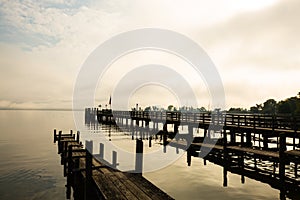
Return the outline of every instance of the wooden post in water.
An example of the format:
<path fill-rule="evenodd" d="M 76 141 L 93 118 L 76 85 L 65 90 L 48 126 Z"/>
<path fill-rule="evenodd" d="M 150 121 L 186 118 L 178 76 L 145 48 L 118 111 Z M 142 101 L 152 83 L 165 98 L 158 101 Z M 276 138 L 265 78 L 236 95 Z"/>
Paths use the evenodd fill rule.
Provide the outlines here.
<path fill-rule="evenodd" d="M 67 175 L 67 158 L 68 146 L 68 142 L 65 141 L 63 144 L 62 154 L 61 158 L 62 158 L 61 160 L 64 167 L 64 177 L 68 176 Z"/>
<path fill-rule="evenodd" d="M 102 143 L 100 143 L 99 153 L 100 159 L 104 159 L 104 144 Z"/>
<path fill-rule="evenodd" d="M 223 158 L 224 158 L 223 173 L 223 186 L 226 187 L 227 187 L 228 183 L 227 176 L 227 172 L 229 163 L 227 162 L 229 162 L 227 148 L 227 136 L 226 129 L 224 129 L 223 132 L 223 155 L 224 153 Z"/>
<path fill-rule="evenodd" d="M 190 125 L 188 125 L 188 132 L 187 145 L 190 145 L 193 141 L 193 127 L 190 123 Z"/>
<path fill-rule="evenodd" d="M 80 131 L 77 131 L 76 140 L 77 143 L 79 143 L 80 139 Z"/>
<path fill-rule="evenodd" d="M 62 131 L 59 131 L 58 140 L 58 154 L 62 153 L 61 152 L 61 139 Z"/>
<path fill-rule="evenodd" d="M 73 172 L 72 174 L 73 169 L 72 156 L 72 145 L 69 145 L 68 148 L 68 163 L 67 178 L 67 189 L 66 193 L 67 199 L 70 199 L 71 195 L 71 188 L 72 182 Z"/>
<path fill-rule="evenodd" d="M 87 195 L 91 194 L 92 177 L 92 155 L 87 149 L 86 151 L 86 160 L 85 165 L 86 171 L 85 188 L 84 193 L 85 191 L 85 200 L 88 200 L 89 198 L 89 196 Z"/>
<path fill-rule="evenodd" d="M 150 136 L 149 139 L 149 147 L 152 147 L 152 136 Z"/>
<path fill-rule="evenodd" d="M 57 136 L 56 129 L 54 129 L 54 138 L 53 142 L 56 143 Z"/>
<path fill-rule="evenodd" d="M 285 133 L 280 133 L 280 138 L 279 143 L 280 141 L 279 152 L 279 173 L 281 189 L 280 195 L 280 199 L 285 199 L 286 190 L 285 183 L 285 160 L 286 142 L 286 138 Z"/>
<path fill-rule="evenodd" d="M 112 167 L 115 168 L 116 168 L 118 164 L 117 163 L 117 153 L 118 152 L 114 151 L 112 153 Z"/>
<path fill-rule="evenodd" d="M 191 145 L 187 150 L 187 162 L 188 166 L 191 166 L 191 147 L 190 149 Z"/>
<path fill-rule="evenodd" d="M 143 163 L 143 141 L 141 139 L 137 139 L 136 142 L 136 155 L 135 168 L 135 172 L 141 175 L 142 175 Z"/>

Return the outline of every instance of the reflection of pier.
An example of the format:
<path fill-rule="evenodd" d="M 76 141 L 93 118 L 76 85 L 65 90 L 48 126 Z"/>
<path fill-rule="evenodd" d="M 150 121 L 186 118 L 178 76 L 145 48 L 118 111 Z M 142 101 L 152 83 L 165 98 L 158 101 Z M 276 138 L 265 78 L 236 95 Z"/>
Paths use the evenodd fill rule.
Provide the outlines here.
<path fill-rule="evenodd" d="M 226 114 L 221 112 L 205 113 L 156 112 L 99 110 L 95 109 L 86 116 L 86 122 L 98 121 L 105 124 L 114 124 L 124 130 L 131 132 L 133 136 L 135 132 L 139 131 L 140 135 L 134 135 L 140 138 L 144 135 L 148 136 L 150 145 L 152 137 L 160 136 L 163 140 L 164 145 L 168 144 L 174 147 L 187 150 L 187 159 L 188 165 L 191 165 L 191 157 L 204 157 L 205 161 L 207 160 L 222 166 L 224 170 L 224 186 L 228 185 L 227 176 L 228 171 L 233 173 L 240 174 L 242 184 L 245 180 L 245 176 L 268 184 L 281 191 L 280 196 L 282 200 L 287 196 L 291 198 L 299 198 L 300 188 L 299 166 L 300 160 L 300 143 L 299 139 L 300 133 L 300 116 L 276 115 Z M 179 126 L 187 128 L 187 133 L 179 133 Z M 200 135 L 194 138 L 195 130 L 203 130 Z M 172 124 L 172 130 L 167 129 L 169 124 Z"/>
<path fill-rule="evenodd" d="M 58 134 L 54 129 L 54 143 L 58 142 L 58 153 L 61 154 L 61 163 L 64 167 L 64 174 L 67 178 L 67 188 L 66 195 L 67 199 L 71 199 L 71 188 L 73 188 L 73 195 L 74 199 L 84 200 L 111 199 L 134 199 L 138 200 L 143 199 L 154 199 L 158 200 L 167 199 L 173 199 L 165 193 L 143 177 L 140 173 L 128 173 L 122 172 L 114 168 L 117 166 L 117 157 L 116 152 L 113 152 L 113 163 L 109 163 L 104 160 L 99 161 L 91 154 L 93 145 L 92 141 L 86 141 L 86 149 L 83 149 L 80 141 L 79 143 L 79 132 L 77 132 L 77 136 L 71 132 L 68 134 L 63 134 L 60 130 Z M 136 151 L 140 157 L 141 156 L 143 143 L 142 140 L 137 140 L 137 146 Z M 136 163 L 137 171 L 141 171 L 141 163 Z M 100 157 L 103 156 L 103 151 L 104 147 L 100 145 Z M 137 162 L 142 161 L 142 159 L 137 158 Z"/>

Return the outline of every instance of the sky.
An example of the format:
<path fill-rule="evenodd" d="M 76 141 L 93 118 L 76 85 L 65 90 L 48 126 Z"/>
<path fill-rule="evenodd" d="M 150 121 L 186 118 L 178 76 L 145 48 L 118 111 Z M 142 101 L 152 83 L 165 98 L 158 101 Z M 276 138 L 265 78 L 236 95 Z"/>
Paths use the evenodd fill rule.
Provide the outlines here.
<path fill-rule="evenodd" d="M 262 103 L 268 99 L 273 98 L 278 101 L 296 95 L 300 90 L 300 55 L 300 26 L 299 0 L 213 0 L 209 1 L 199 0 L 155 0 L 151 1 L 141 0 L 82 1 L 76 0 L 47 0 L 38 2 L 33 0 L 0 0 L 0 108 L 4 109 L 29 108 L 62 108 L 67 109 L 72 108 L 73 92 L 77 77 L 88 56 L 100 45 L 114 36 L 124 32 L 144 28 L 157 28 L 171 30 L 184 35 L 194 41 L 202 47 L 216 66 L 224 87 L 226 108 L 235 107 L 249 108 L 257 103 Z M 197 98 L 199 106 L 209 107 L 211 101 L 209 92 L 203 80 L 194 77 L 193 72 L 188 70 L 189 65 L 175 56 L 161 52 L 145 51 L 130 54 L 116 61 L 102 78 L 95 93 L 95 105 L 108 103 L 109 98 L 119 80 L 128 72 L 138 66 L 149 64 L 163 64 L 177 70 L 191 84 Z M 169 104 L 179 105 L 176 92 L 156 84 L 138 87 L 127 100 L 130 107 L 138 102 L 141 106 L 152 104 L 165 106 Z M 189 99 L 184 99 L 180 105 L 190 105 Z"/>

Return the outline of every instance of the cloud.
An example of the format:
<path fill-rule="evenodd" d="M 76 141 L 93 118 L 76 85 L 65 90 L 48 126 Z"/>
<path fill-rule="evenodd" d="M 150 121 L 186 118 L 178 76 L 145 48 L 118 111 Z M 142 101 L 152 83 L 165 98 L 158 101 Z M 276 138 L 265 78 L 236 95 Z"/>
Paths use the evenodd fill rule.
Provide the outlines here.
<path fill-rule="evenodd" d="M 185 2 L 176 0 L 158 1 L 143 1 L 139 0 L 129 1 L 118 0 L 110 1 L 100 1 L 50 0 L 38 2 L 30 0 L 22 1 L 2 1 L 0 7 L 0 59 L 1 99 L 5 102 L 33 102 L 29 106 L 33 106 L 37 102 L 44 102 L 43 106 L 50 106 L 54 104 L 64 107 L 62 100 L 71 101 L 74 83 L 81 65 L 92 51 L 102 42 L 119 33 L 143 27 L 153 27 L 170 29 L 186 35 L 204 47 L 216 64 L 223 80 L 229 105 L 239 105 L 247 107 L 260 100 L 270 97 L 282 98 L 295 94 L 300 86 L 297 81 L 300 59 L 298 55 L 300 51 L 298 43 L 300 32 L 298 8 L 300 3 L 296 0 L 285 1 L 269 0 L 263 3 L 256 1 L 238 1 L 233 0 L 227 1 L 211 0 L 213 1 L 191 0 Z M 109 95 L 112 87 L 108 82 L 105 91 Z M 133 61 L 128 61 L 128 65 L 132 65 Z M 23 105 L 11 103 L 11 106 Z"/>
<path fill-rule="evenodd" d="M 236 16 L 225 22 L 213 26 L 205 30 L 200 31 L 200 33 L 206 46 L 210 49 L 216 49 L 217 58 L 220 54 L 224 54 L 224 56 L 220 56 L 222 64 L 226 68 L 234 68 L 246 65 L 256 66 L 258 68 L 283 69 L 294 69 L 296 65 L 300 63 L 300 59 L 298 53 L 300 49 L 300 45 L 295 45 L 299 40 L 300 29 L 299 20 L 300 15 L 297 8 L 300 6 L 300 1 L 291 0 L 293 1 L 281 1 L 280 3 L 268 8 L 268 9 L 255 12 L 247 12 Z"/>

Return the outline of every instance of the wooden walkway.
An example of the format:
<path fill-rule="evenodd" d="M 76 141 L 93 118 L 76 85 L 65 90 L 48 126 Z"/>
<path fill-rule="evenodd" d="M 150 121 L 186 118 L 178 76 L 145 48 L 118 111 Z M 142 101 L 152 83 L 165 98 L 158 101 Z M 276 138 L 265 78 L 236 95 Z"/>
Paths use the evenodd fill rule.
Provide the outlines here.
<path fill-rule="evenodd" d="M 61 130 L 57 135 L 56 130 L 54 130 L 54 142 L 58 142 L 58 153 L 61 154 L 61 163 L 64 167 L 64 174 L 67 178 L 67 199 L 70 199 L 71 195 L 71 188 L 73 188 L 74 199 L 94 200 L 99 199 L 127 199 L 129 200 L 134 199 L 139 200 L 144 199 L 148 200 L 152 199 L 156 200 L 169 199 L 174 199 L 139 174 L 121 172 L 106 165 L 97 160 L 85 149 L 83 149 L 81 144 L 79 141 L 79 132 L 77 132 L 77 138 L 72 132 L 69 134 L 62 134 Z"/>
<path fill-rule="evenodd" d="M 227 186 L 227 171 L 249 177 L 268 184 L 281 191 L 281 199 L 285 199 L 285 196 L 294 197 L 300 198 L 300 178 L 299 174 L 300 156 L 300 116 L 282 115 L 237 114 L 218 112 L 204 112 L 200 113 L 174 112 L 168 111 L 164 112 L 156 111 L 115 111 L 108 109 L 99 110 L 94 108 L 86 111 L 86 124 L 98 122 L 105 124 L 113 124 L 132 133 L 132 138 L 137 137 L 144 138 L 145 134 L 149 141 L 149 147 L 152 137 L 160 136 L 163 145 L 168 145 L 178 148 L 183 149 L 187 151 L 187 164 L 191 165 L 191 157 L 198 157 L 202 155 L 205 161 L 208 160 L 224 167 L 224 186 Z M 203 137 L 194 138 L 194 129 L 203 129 Z M 179 126 L 187 126 L 188 133 L 179 133 Z M 168 124 L 172 125 L 173 131 L 168 130 Z M 161 124 L 162 130 L 159 130 L 158 124 Z M 203 142 L 204 138 L 211 142 Z M 220 135 L 216 138 L 214 134 Z"/>

